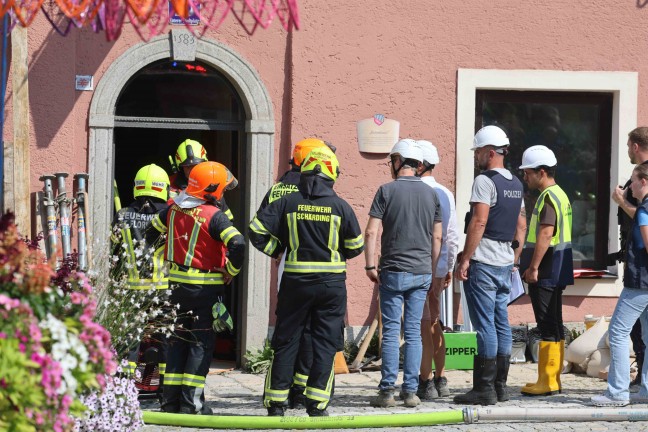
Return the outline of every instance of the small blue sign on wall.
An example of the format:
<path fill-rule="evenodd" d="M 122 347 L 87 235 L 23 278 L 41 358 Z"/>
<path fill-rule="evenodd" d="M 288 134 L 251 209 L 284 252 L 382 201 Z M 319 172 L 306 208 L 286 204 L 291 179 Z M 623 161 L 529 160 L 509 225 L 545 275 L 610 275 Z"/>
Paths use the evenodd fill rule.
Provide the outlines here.
<path fill-rule="evenodd" d="M 183 25 L 187 24 L 192 25 L 200 25 L 200 18 L 196 12 L 195 12 L 193 7 L 190 7 L 188 17 L 183 21 L 182 17 L 176 13 L 171 2 L 169 0 L 168 4 L 169 10 L 169 25 Z M 198 11 L 201 5 L 197 5 Z"/>

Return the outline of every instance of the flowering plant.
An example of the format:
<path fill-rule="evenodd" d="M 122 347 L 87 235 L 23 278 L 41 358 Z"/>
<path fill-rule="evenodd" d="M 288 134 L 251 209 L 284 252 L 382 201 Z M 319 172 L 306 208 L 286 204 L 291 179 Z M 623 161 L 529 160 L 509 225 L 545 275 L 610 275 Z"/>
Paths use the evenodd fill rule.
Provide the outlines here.
<path fill-rule="evenodd" d="M 167 338 L 174 332 L 179 316 L 177 312 L 179 305 L 170 304 L 169 297 L 172 292 L 168 289 L 157 289 L 153 286 L 149 289 L 129 289 L 129 275 L 133 268 L 131 253 L 135 258 L 137 267 L 144 274 L 153 267 L 152 259 L 157 250 L 164 245 L 165 235 L 159 235 L 155 241 L 150 242 L 146 238 L 139 240 L 133 238 L 134 251 L 129 250 L 126 240 L 122 238 L 122 226 L 118 223 L 114 227 L 111 237 L 113 244 L 112 253 L 105 262 L 109 262 L 109 267 L 103 276 L 96 275 L 97 296 L 98 302 L 97 321 L 111 333 L 113 346 L 119 358 L 124 358 L 142 340 L 148 338 L 155 340 L 162 337 Z M 148 230 L 155 230 L 150 226 Z"/>
<path fill-rule="evenodd" d="M 0 430 L 43 430 L 64 431 L 71 430 L 74 424 L 72 417 L 81 415 L 85 409 L 80 395 L 105 386 L 105 375 L 115 373 L 116 366 L 111 348 L 110 334 L 101 326 L 94 322 L 96 303 L 92 295 L 92 288 L 83 274 L 71 272 L 58 284 L 52 282 L 57 275 L 34 244 L 20 238 L 10 213 L 0 218 Z"/>
<path fill-rule="evenodd" d="M 105 375 L 106 383 L 102 390 L 97 390 L 81 397 L 83 404 L 88 407 L 88 411 L 82 416 L 75 420 L 75 431 L 84 432 L 93 432 L 118 430 L 123 431 L 135 431 L 143 426 L 142 415 L 138 400 L 138 391 L 133 380 L 124 377 L 122 372 L 127 369 L 127 362 L 123 361 L 117 368 L 117 374 L 113 376 Z"/>

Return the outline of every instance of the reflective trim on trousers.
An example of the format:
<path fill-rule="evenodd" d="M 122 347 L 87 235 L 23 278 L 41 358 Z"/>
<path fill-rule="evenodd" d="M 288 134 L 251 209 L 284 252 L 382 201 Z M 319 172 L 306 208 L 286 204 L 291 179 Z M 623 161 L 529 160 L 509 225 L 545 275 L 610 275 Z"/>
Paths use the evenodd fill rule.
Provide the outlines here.
<path fill-rule="evenodd" d="M 319 402 L 316 406 L 316 408 L 322 410 L 326 408 L 330 400 L 335 374 L 334 373 L 334 362 L 331 366 L 331 370 L 328 382 L 325 390 L 320 389 L 307 386 L 305 390 L 304 395 L 309 399 L 314 400 Z"/>
<path fill-rule="evenodd" d="M 296 372 L 293 378 L 293 384 L 298 386 L 305 387 L 306 387 L 308 379 L 308 376 L 297 373 Z"/>
<path fill-rule="evenodd" d="M 205 377 L 189 374 L 183 374 L 182 377 L 182 385 L 188 386 L 191 387 L 203 388 L 205 385 Z"/>
<path fill-rule="evenodd" d="M 166 373 L 164 379 L 164 385 L 173 386 L 181 386 L 182 384 L 183 378 L 183 374 L 170 373 Z"/>

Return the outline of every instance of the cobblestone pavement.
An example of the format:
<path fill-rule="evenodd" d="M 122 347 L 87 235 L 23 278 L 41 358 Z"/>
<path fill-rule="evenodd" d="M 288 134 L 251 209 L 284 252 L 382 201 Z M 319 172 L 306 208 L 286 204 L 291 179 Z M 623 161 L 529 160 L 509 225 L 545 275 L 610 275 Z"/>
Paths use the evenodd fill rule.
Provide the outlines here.
<path fill-rule="evenodd" d="M 448 371 L 446 375 L 452 393 L 451 397 L 423 402 L 416 408 L 406 408 L 401 405 L 390 409 L 371 408 L 368 403 L 368 398 L 376 394 L 380 376 L 380 371 L 336 375 L 335 396 L 328 410 L 331 416 L 380 414 L 423 413 L 460 409 L 464 407 L 452 404 L 452 396 L 467 391 L 472 384 L 472 371 Z M 563 394 L 549 397 L 524 397 L 518 391 L 526 382 L 535 381 L 537 364 L 527 363 L 511 365 L 508 383 L 510 387 L 511 401 L 499 403 L 495 407 L 566 409 L 576 410 L 593 407 L 589 404 L 589 397 L 604 392 L 607 382 L 583 375 L 562 374 Z M 266 411 L 261 402 L 264 375 L 253 375 L 233 371 L 222 373 L 209 373 L 207 380 L 206 391 L 208 403 L 216 415 L 229 415 L 266 416 Z M 511 421 L 483 422 L 476 423 L 388 429 L 403 431 L 441 429 L 445 432 L 464 431 L 491 431 L 495 432 L 522 431 L 616 431 L 625 430 L 648 431 L 648 421 L 630 422 L 535 422 Z M 147 425 L 142 430 L 148 432 L 158 431 L 167 432 L 185 432 L 198 429 L 152 425 Z M 648 405 L 632 405 L 627 408 L 644 411 L 648 418 Z M 303 410 L 288 410 L 287 415 L 307 416 Z M 144 409 L 159 410 L 157 406 L 150 403 Z M 354 429 L 359 430 L 380 430 L 376 429 Z"/>

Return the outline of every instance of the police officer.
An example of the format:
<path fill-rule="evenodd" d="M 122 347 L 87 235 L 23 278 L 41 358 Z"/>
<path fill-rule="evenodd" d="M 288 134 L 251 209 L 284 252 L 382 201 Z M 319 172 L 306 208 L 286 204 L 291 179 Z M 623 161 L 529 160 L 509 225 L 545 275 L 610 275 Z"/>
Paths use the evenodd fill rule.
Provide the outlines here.
<path fill-rule="evenodd" d="M 512 339 L 507 309 L 511 285 L 511 274 L 521 251 L 519 245 L 523 242 L 526 229 L 526 219 L 522 197 L 523 187 L 519 179 L 504 168 L 504 158 L 508 153 L 509 139 L 503 130 L 496 126 L 489 125 L 479 130 L 475 135 L 472 148 L 476 165 L 482 172 L 474 180 L 470 201 L 471 209 L 466 229 L 465 245 L 455 273 L 457 278 L 463 282 L 470 318 L 477 332 L 478 355 L 474 357 L 473 376 L 473 388 L 465 394 L 454 396 L 454 403 L 491 405 L 508 399 L 506 384 L 512 344 Z"/>
<path fill-rule="evenodd" d="M 169 177 L 163 169 L 152 163 L 141 168 L 135 176 L 133 194 L 135 198 L 134 202 L 118 211 L 113 225 L 112 242 L 117 250 L 116 255 L 125 258 L 125 268 L 127 272 L 126 284 L 129 289 L 145 290 L 150 289 L 166 290 L 168 286 L 168 269 L 163 257 L 164 249 L 164 243 L 159 232 L 151 227 L 151 222 L 156 215 L 167 207 L 167 201 L 169 185 Z M 153 336 L 158 344 L 158 363 L 161 382 L 166 366 L 164 338 Z M 134 373 L 137 366 L 139 350 L 139 342 L 129 352 L 129 372 Z"/>
<path fill-rule="evenodd" d="M 200 163 L 208 160 L 206 150 L 202 144 L 195 140 L 187 139 L 178 146 L 173 159 L 175 172 L 170 177 L 170 198 L 173 198 L 180 194 L 187 186 L 187 180 L 193 168 Z M 221 209 L 230 220 L 233 220 L 233 216 L 223 197 L 220 206 Z M 168 204 L 173 204 L 170 200 Z"/>
<path fill-rule="evenodd" d="M 170 342 L 162 408 L 165 412 L 192 414 L 210 414 L 211 410 L 205 405 L 204 386 L 215 343 L 215 336 L 212 326 L 212 307 L 225 293 L 225 287 L 240 271 L 243 261 L 245 247 L 244 238 L 219 208 L 219 202 L 225 191 L 236 187 L 237 181 L 226 167 L 216 162 L 202 162 L 191 171 L 185 193 L 174 198 L 174 204 L 160 213 L 152 223 L 160 232 L 168 232 L 164 256 L 171 264 L 169 279 L 172 290 L 171 302 L 179 304 L 179 313 L 184 317 L 177 322 L 176 333 Z"/>
<path fill-rule="evenodd" d="M 305 158 L 314 148 L 327 147 L 335 153 L 336 148 L 329 143 L 317 138 L 307 138 L 300 141 L 295 145 L 290 163 L 291 167 L 269 190 L 264 197 L 257 212 L 261 211 L 271 203 L 287 195 L 298 191 L 298 186 L 301 175 L 301 165 Z M 290 409 L 305 405 L 304 392 L 308 378 L 312 357 L 312 349 L 310 323 L 308 319 L 299 345 L 299 352 L 296 360 L 293 380 L 288 399 Z M 279 285 L 285 262 L 285 255 L 282 255 L 278 273 Z"/>
<path fill-rule="evenodd" d="M 311 324 L 313 359 L 305 390 L 307 412 L 311 416 L 326 416 L 334 381 L 334 357 L 338 347 L 342 345 L 344 320 L 346 308 L 346 260 L 359 255 L 365 247 L 358 222 L 349 204 L 337 196 L 332 187 L 339 174 L 338 158 L 327 147 L 313 149 L 302 163 L 298 193 L 293 193 L 273 202 L 255 216 L 250 225 L 250 240 L 257 249 L 274 258 L 285 250 L 286 258 L 276 312 L 277 320 L 272 341 L 274 359 L 265 381 L 264 404 L 270 416 L 283 416 L 293 378 L 294 368 L 300 339 L 309 316 Z"/>
<path fill-rule="evenodd" d="M 540 194 L 533 210 L 525 244 L 521 255 L 520 266 L 522 277 L 527 283 L 536 321 L 540 330 L 541 340 L 539 346 L 538 379 L 536 383 L 528 383 L 521 391 L 524 395 L 535 396 L 555 394 L 561 390 L 560 381 L 564 357 L 565 337 L 562 315 L 562 293 L 566 286 L 574 284 L 573 271 L 573 261 L 571 245 L 572 223 L 572 209 L 568 197 L 555 180 L 557 160 L 552 150 L 542 145 L 537 145 L 529 148 L 524 152 L 520 169 L 524 170 L 524 179 L 530 190 L 539 190 Z"/>
<path fill-rule="evenodd" d="M 633 219 L 637 209 L 639 202 L 633 195 L 629 187 L 631 180 L 628 180 L 623 187 L 618 187 L 613 191 L 612 198 L 618 206 L 618 222 L 620 226 L 621 246 L 620 250 L 617 254 L 612 254 L 613 259 L 607 265 L 614 265 L 615 260 L 625 261 L 626 244 L 633 224 Z M 648 164 L 648 127 L 637 127 L 628 134 L 629 137 L 627 142 L 628 150 L 628 155 L 632 164 Z M 633 326 L 630 336 L 633 344 L 633 349 L 639 373 L 637 373 L 635 380 L 631 382 L 631 392 L 637 392 L 641 383 L 641 372 L 646 348 L 642 340 L 642 329 L 639 319 Z"/>

